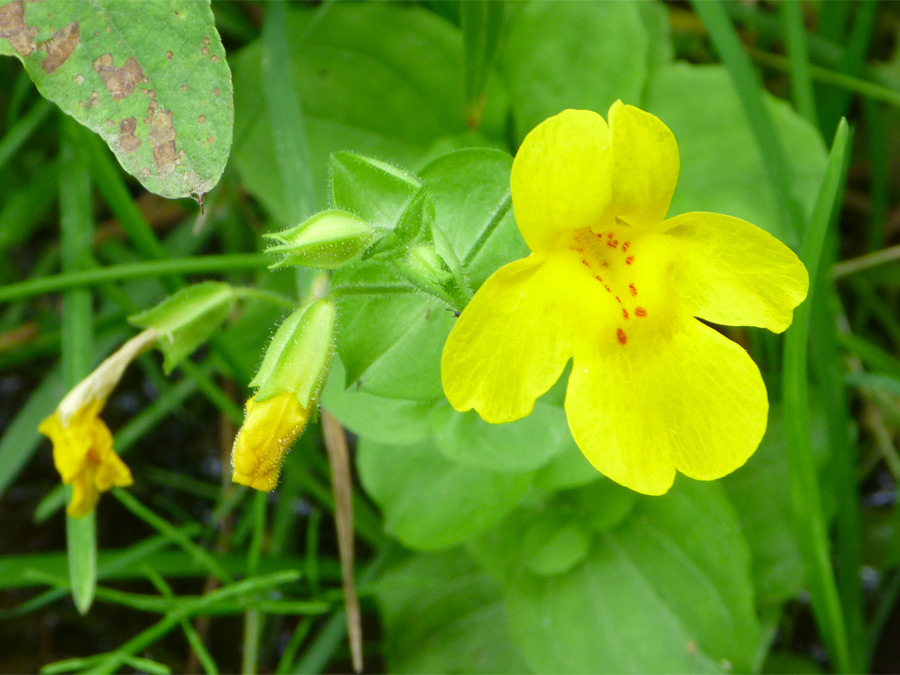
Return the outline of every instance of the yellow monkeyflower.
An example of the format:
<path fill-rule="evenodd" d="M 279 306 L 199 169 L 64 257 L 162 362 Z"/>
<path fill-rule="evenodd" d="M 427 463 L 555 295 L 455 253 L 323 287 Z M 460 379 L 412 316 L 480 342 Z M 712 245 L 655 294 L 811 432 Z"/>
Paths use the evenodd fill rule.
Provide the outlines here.
<path fill-rule="evenodd" d="M 233 470 L 232 481 L 263 491 L 271 491 L 276 487 L 284 458 L 296 439 L 304 429 L 309 417 L 310 408 L 304 408 L 294 393 L 286 392 L 257 404 L 254 396 L 246 402 L 246 417 L 234 443 L 232 456 Z"/>
<path fill-rule="evenodd" d="M 42 421 L 37 429 L 52 440 L 54 463 L 64 484 L 73 486 L 72 499 L 66 511 L 70 517 L 79 518 L 88 514 L 95 508 L 101 492 L 108 491 L 114 486 L 124 487 L 132 484 L 133 480 L 129 469 L 113 450 L 113 438 L 107 426 L 99 417 L 107 399 L 119 381 L 126 367 L 139 355 L 155 343 L 158 334 L 152 330 L 146 330 L 127 342 L 65 396 L 53 414 Z"/>
<path fill-rule="evenodd" d="M 793 309 L 807 296 L 808 274 L 794 252 L 766 232 L 742 219 L 711 213 L 693 212 L 665 219 L 679 172 L 679 154 L 673 134 L 656 116 L 616 101 L 605 120 L 592 111 L 567 110 L 543 122 L 527 135 L 512 165 L 511 188 L 517 226 L 533 254 L 500 268 L 483 284 L 459 318 L 444 347 L 441 366 L 444 391 L 456 410 L 476 409 L 487 422 L 504 423 L 529 415 L 535 402 L 558 379 L 570 358 L 574 360 L 564 404 L 574 441 L 597 470 L 621 484 L 645 494 L 665 494 L 678 471 L 699 480 L 717 479 L 742 465 L 757 448 L 766 428 L 768 401 L 760 373 L 744 349 L 697 319 L 725 325 L 750 325 L 782 333 L 791 323 Z"/>

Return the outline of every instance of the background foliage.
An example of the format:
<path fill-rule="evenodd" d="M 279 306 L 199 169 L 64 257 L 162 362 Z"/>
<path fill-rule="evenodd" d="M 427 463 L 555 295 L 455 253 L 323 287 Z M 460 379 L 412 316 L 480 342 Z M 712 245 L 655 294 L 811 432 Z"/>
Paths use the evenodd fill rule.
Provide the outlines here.
<path fill-rule="evenodd" d="M 871 1 L 764 4 L 623 2 L 213 3 L 165 0 L 135 23 L 131 6 L 113 0 L 21 2 L 0 3 L 0 53 L 20 58 L 0 59 L 0 429 L 0 619 L 0 671 L 99 670 L 337 672 L 350 668 L 328 464 L 316 421 L 290 453 L 276 493 L 257 496 L 229 483 L 228 456 L 249 382 L 276 323 L 313 288 L 312 271 L 268 270 L 261 235 L 283 229 L 326 207 L 344 208 L 375 224 L 393 227 L 410 201 L 409 184 L 358 160 L 352 151 L 399 167 L 420 179 L 434 209 L 420 214 L 475 290 L 497 267 L 528 253 L 515 225 L 508 188 L 513 153 L 534 124 L 568 106 L 604 112 L 617 98 L 659 115 L 677 137 L 683 167 L 670 214 L 703 209 L 746 218 L 821 264 L 808 317 L 786 340 L 755 329 L 728 329 L 726 334 L 749 348 L 765 377 L 772 405 L 767 436 L 747 465 L 716 484 L 680 479 L 664 497 L 638 496 L 594 472 L 573 443 L 556 386 L 528 418 L 500 427 L 452 410 L 442 395 L 438 358 L 455 316 L 443 302 L 410 288 L 384 260 L 366 260 L 333 273 L 341 329 L 322 403 L 353 435 L 357 569 L 368 669 L 402 672 L 792 672 L 897 670 L 900 658 L 890 640 L 900 582 L 896 508 L 900 324 L 897 318 L 897 104 L 897 5 Z M 36 427 L 72 385 L 133 331 L 125 320 L 189 283 L 213 278 L 255 291 L 214 310 L 228 321 L 200 352 L 142 356 L 107 407 L 117 446 L 135 473 L 135 487 L 103 499 L 95 519 L 73 529 L 60 510 L 66 499 Z M 145 77 L 122 97 L 131 52 Z M 14 40 L 25 34 L 41 48 L 23 55 Z M 204 205 L 163 199 L 208 193 Z M 67 51 L 75 23 L 85 48 Z M 837 127 L 848 116 L 853 140 Z"/>

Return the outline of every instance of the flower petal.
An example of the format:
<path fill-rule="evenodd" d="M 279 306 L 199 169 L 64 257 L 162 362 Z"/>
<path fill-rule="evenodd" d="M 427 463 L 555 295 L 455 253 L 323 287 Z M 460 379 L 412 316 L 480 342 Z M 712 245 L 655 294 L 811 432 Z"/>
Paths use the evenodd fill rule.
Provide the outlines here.
<path fill-rule="evenodd" d="M 652 229 L 664 220 L 676 185 L 680 169 L 679 151 L 674 136 L 667 126 L 655 116 L 640 109 L 618 101 L 613 104 L 608 113 L 611 138 L 612 158 L 612 215 L 620 218 L 634 227 Z"/>
<path fill-rule="evenodd" d="M 661 333 L 644 335 L 642 340 L 630 340 L 619 349 L 599 349 L 576 353 L 565 404 L 570 430 L 583 453 L 600 472 L 623 485 L 644 494 L 663 494 L 669 489 L 678 470 L 695 479 L 710 480 L 724 476 L 742 465 L 754 452 L 765 432 L 768 406 L 765 388 L 757 367 L 743 349 L 700 321 L 690 320 Z"/>
<path fill-rule="evenodd" d="M 806 269 L 791 249 L 767 232 L 741 219 L 714 213 L 694 212 L 681 215 L 666 221 L 666 234 L 684 243 L 680 256 L 679 294 L 686 310 L 703 319 L 723 325 L 746 325 L 766 328 L 777 333 L 783 332 L 791 323 L 793 311 L 806 297 L 809 281 Z"/>
<path fill-rule="evenodd" d="M 538 256 L 533 255 L 504 266 L 487 279 L 462 313 L 450 334 L 444 347 L 441 364 L 442 381 L 445 393 L 452 406 L 462 412 L 475 408 L 487 422 L 500 423 L 521 419 L 530 413 L 537 398 L 548 390 L 559 377 L 571 354 L 569 322 L 560 304 L 565 282 L 557 268 Z"/>
<path fill-rule="evenodd" d="M 610 179 L 611 157 L 609 150 L 609 129 L 604 119 L 594 112 L 581 110 L 566 110 L 541 123 L 527 135 L 514 160 L 511 178 L 511 192 L 516 220 L 520 231 L 532 251 L 540 252 L 549 249 L 562 232 L 588 227 L 599 222 L 605 215 L 610 198 Z"/>

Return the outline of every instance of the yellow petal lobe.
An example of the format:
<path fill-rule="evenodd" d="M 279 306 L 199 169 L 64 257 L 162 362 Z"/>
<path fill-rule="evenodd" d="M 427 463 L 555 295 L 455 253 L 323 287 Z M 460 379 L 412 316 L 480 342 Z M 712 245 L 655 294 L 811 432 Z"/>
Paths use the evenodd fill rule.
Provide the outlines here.
<path fill-rule="evenodd" d="M 619 218 L 636 228 L 654 229 L 665 219 L 680 171 L 680 160 L 677 144 L 673 134 L 663 122 L 653 115 L 617 100 L 608 112 L 611 140 L 612 174 L 612 201 L 610 205 L 611 216 Z"/>
<path fill-rule="evenodd" d="M 651 495 L 663 494 L 670 488 L 677 470 L 695 479 L 710 480 L 722 477 L 744 464 L 757 447 L 766 429 L 768 402 L 761 375 L 746 351 L 711 328 L 691 318 L 653 334 L 647 333 L 616 348 L 576 352 L 565 403 L 566 413 L 574 439 L 588 459 L 600 472 L 632 490 Z"/>
<path fill-rule="evenodd" d="M 531 411 L 537 398 L 548 390 L 559 377 L 571 354 L 568 324 L 563 297 L 557 290 L 565 280 L 556 267 L 540 257 L 534 255 L 502 267 L 485 282 L 462 313 L 445 343 L 441 364 L 441 376 L 445 393 L 452 406 L 460 412 L 475 408 L 485 420 L 492 423 L 508 422 L 527 416 Z"/>
<path fill-rule="evenodd" d="M 787 246 L 764 230 L 738 218 L 712 213 L 694 212 L 677 216 L 665 222 L 666 234 L 680 243 L 678 292 L 686 312 L 714 323 L 725 325 L 744 325 L 762 327 L 777 333 L 783 332 L 791 323 L 794 309 L 806 298 L 809 282 L 808 273 L 796 254 Z"/>
<path fill-rule="evenodd" d="M 609 129 L 604 119 L 594 112 L 581 110 L 566 110 L 541 123 L 527 135 L 514 159 L 511 178 L 511 194 L 517 225 L 531 251 L 541 252 L 552 246 L 560 234 L 573 229 L 590 227 L 601 220 L 609 206 L 611 158 L 609 147 Z"/>
<path fill-rule="evenodd" d="M 252 398 L 247 401 L 245 419 L 235 440 L 232 453 L 233 481 L 263 491 L 272 491 L 276 486 L 284 458 L 307 423 L 309 410 L 302 406 L 294 393 L 286 392 L 260 402 Z"/>
<path fill-rule="evenodd" d="M 62 423 L 59 410 L 41 422 L 38 430 L 52 440 L 54 463 L 64 483 L 73 486 L 72 499 L 66 511 L 70 517 L 79 518 L 87 515 L 95 508 L 101 492 L 109 491 L 113 486 L 124 487 L 133 484 L 132 473 L 113 449 L 113 438 L 108 428 L 98 415 L 103 405 L 102 401 L 95 400 L 71 414 L 66 425 Z"/>

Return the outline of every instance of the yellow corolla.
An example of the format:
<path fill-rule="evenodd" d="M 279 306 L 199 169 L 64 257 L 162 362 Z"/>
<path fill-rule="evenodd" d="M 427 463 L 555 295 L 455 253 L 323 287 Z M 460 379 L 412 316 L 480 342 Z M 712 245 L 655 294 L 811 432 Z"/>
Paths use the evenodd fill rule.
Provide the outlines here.
<path fill-rule="evenodd" d="M 303 407 L 294 392 L 284 392 L 257 404 L 254 396 L 247 401 L 245 419 L 235 440 L 232 453 L 233 481 L 263 491 L 271 491 L 276 487 L 282 463 L 287 453 L 307 423 L 310 411 Z"/>
<path fill-rule="evenodd" d="M 483 284 L 459 318 L 444 347 L 441 367 L 444 392 L 456 410 L 476 409 L 487 422 L 506 423 L 529 415 L 535 401 L 557 381 L 570 358 L 573 362 L 564 405 L 574 441 L 597 470 L 621 484 L 645 494 L 665 494 L 679 471 L 695 479 L 712 480 L 743 465 L 759 444 L 766 427 L 768 401 L 761 374 L 744 349 L 697 319 L 719 324 L 756 326 L 782 333 L 791 323 L 793 309 L 806 298 L 809 276 L 794 252 L 765 231 L 741 219 L 713 213 L 693 212 L 665 219 L 679 172 L 679 154 L 673 134 L 657 117 L 617 101 L 608 112 L 609 123 L 592 111 L 567 110 L 543 122 L 527 135 L 512 165 L 511 190 L 517 226 L 533 254 L 500 268 Z"/>
<path fill-rule="evenodd" d="M 53 414 L 42 421 L 37 429 L 52 440 L 54 463 L 64 484 L 73 486 L 72 499 L 66 510 L 70 517 L 79 518 L 88 514 L 95 508 L 101 492 L 108 491 L 114 486 L 124 487 L 132 484 L 133 480 L 129 469 L 113 450 L 113 438 L 107 426 L 99 417 L 107 399 L 119 381 L 125 369 L 136 357 L 155 343 L 158 334 L 152 330 L 147 330 L 132 338 L 66 395 Z"/>

